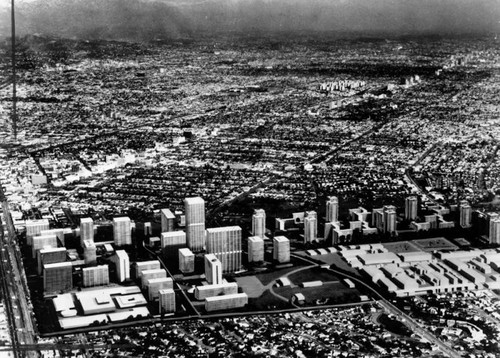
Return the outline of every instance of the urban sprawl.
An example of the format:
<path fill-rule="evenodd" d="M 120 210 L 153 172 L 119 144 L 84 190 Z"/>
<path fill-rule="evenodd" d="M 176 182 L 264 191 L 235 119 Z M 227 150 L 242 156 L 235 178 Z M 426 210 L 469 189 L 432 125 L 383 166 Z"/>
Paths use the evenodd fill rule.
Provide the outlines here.
<path fill-rule="evenodd" d="M 314 41 L 304 38 L 259 41 L 247 38 L 143 44 L 97 41 L 61 40 L 35 35 L 19 38 L 17 104 L 18 138 L 11 137 L 11 87 L 7 81 L 0 86 L 2 235 L 1 264 L 3 300 L 0 309 L 0 351 L 44 357 L 164 356 L 181 357 L 253 356 L 302 357 L 497 357 L 500 353 L 500 74 L 500 50 L 494 37 L 455 39 L 327 39 Z"/>

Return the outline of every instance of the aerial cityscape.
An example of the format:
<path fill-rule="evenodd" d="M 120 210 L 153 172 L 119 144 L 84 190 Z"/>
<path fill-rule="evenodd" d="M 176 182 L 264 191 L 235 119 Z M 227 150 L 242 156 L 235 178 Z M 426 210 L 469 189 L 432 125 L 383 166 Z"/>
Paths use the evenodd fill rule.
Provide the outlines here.
<path fill-rule="evenodd" d="M 1 6 L 0 153 L 1 246 L 0 357 L 433 357 L 500 358 L 500 37 L 500 4 L 492 0 L 423 1 L 420 5 L 379 1 L 315 1 L 195 0 L 21 1 Z"/>

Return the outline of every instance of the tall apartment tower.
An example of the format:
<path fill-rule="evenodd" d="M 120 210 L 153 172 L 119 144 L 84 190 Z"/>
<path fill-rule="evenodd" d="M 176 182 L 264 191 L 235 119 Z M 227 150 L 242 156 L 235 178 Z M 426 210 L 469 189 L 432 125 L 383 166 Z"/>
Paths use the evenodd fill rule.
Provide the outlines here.
<path fill-rule="evenodd" d="M 92 219 L 93 218 L 82 218 L 80 221 L 80 242 L 83 247 L 83 242 L 87 240 L 94 241 L 94 223 Z"/>
<path fill-rule="evenodd" d="M 495 217 L 490 220 L 489 229 L 489 242 L 492 244 L 500 244 L 500 217 Z"/>
<path fill-rule="evenodd" d="M 163 253 L 167 259 L 171 260 L 175 260 L 175 258 L 178 254 L 179 249 L 186 248 L 186 236 L 185 232 L 181 231 L 172 231 L 168 232 L 161 232 L 161 246 Z"/>
<path fill-rule="evenodd" d="M 97 251 L 96 247 L 94 242 L 90 240 L 86 240 L 83 242 L 84 254 L 84 261 L 86 265 L 95 265 L 97 261 L 96 251 Z"/>
<path fill-rule="evenodd" d="M 71 262 L 61 262 L 59 263 L 45 264 L 43 268 L 43 283 L 44 291 L 48 293 L 52 293 L 69 290 L 73 287 L 72 274 L 72 270 L 73 266 Z"/>
<path fill-rule="evenodd" d="M 220 260 L 213 254 L 206 254 L 204 260 L 205 258 L 205 274 L 208 284 L 222 284 L 222 264 Z"/>
<path fill-rule="evenodd" d="M 253 236 L 248 238 L 248 262 L 259 262 L 264 261 L 264 243 L 263 239 L 257 236 Z"/>
<path fill-rule="evenodd" d="M 397 215 L 395 210 L 393 209 L 386 209 L 388 210 L 384 210 L 384 232 L 391 233 L 396 232 Z"/>
<path fill-rule="evenodd" d="M 116 246 L 128 245 L 132 244 L 131 233 L 131 221 L 129 217 L 119 217 L 113 219 L 113 228 L 114 242 Z"/>
<path fill-rule="evenodd" d="M 241 268 L 242 242 L 242 229 L 238 226 L 229 226 L 227 227 L 211 228 L 206 230 L 207 234 L 207 253 L 213 253 L 221 261 L 223 273 L 239 271 Z"/>
<path fill-rule="evenodd" d="M 87 267 L 82 269 L 83 282 L 83 286 L 86 287 L 100 286 L 109 284 L 109 272 L 108 265 L 101 265 L 94 267 Z"/>
<path fill-rule="evenodd" d="M 261 209 L 256 209 L 252 217 L 252 234 L 261 238 L 264 239 L 266 230 L 266 215 L 265 210 Z"/>
<path fill-rule="evenodd" d="M 317 213 L 314 211 L 307 211 L 304 220 L 304 238 L 305 242 L 311 242 L 317 240 Z"/>
<path fill-rule="evenodd" d="M 471 227 L 472 209 L 472 208 L 469 203 L 465 200 L 464 200 L 460 202 L 459 210 L 460 218 L 460 226 L 463 228 L 467 228 Z"/>
<path fill-rule="evenodd" d="M 32 258 L 36 258 L 37 256 L 37 250 L 43 249 L 46 248 L 56 248 L 57 246 L 57 236 L 55 235 L 41 235 L 39 236 L 34 236 L 32 239 Z"/>
<path fill-rule="evenodd" d="M 176 218 L 172 211 L 168 209 L 162 209 L 161 212 L 161 232 L 167 232 L 174 231 Z"/>
<path fill-rule="evenodd" d="M 204 249 L 205 237 L 205 201 L 200 197 L 194 197 L 184 199 L 185 211 L 186 230 L 187 246 L 193 251 L 201 251 Z"/>
<path fill-rule="evenodd" d="M 178 253 L 179 269 L 182 273 L 190 273 L 194 272 L 195 268 L 195 256 L 192 252 L 192 251 L 187 248 L 180 248 L 182 249 L 178 249 Z"/>
<path fill-rule="evenodd" d="M 130 262 L 129 257 L 125 250 L 118 250 L 115 252 L 115 256 L 113 256 L 113 262 L 115 263 L 116 269 L 117 281 L 122 282 L 129 279 L 130 277 Z"/>
<path fill-rule="evenodd" d="M 282 236 L 276 236 L 273 240 L 273 259 L 280 263 L 285 263 L 290 262 L 290 242 L 286 237 Z"/>
<path fill-rule="evenodd" d="M 372 220 L 372 226 L 376 227 L 380 232 L 387 233 L 391 233 L 396 231 L 396 224 L 397 220 L 396 207 L 391 205 L 387 205 L 382 208 L 378 209 L 373 209 Z"/>
<path fill-rule="evenodd" d="M 175 297 L 175 293 L 173 289 L 163 289 L 158 292 L 159 294 L 159 304 L 160 312 L 165 313 L 170 313 L 175 312 L 176 308 Z"/>
<path fill-rule="evenodd" d="M 416 196 L 410 196 L 405 199 L 405 219 L 410 220 L 415 220 L 417 217 L 418 204 L 418 200 Z"/>
<path fill-rule="evenodd" d="M 328 196 L 328 200 L 326 203 L 326 222 L 336 222 L 338 221 L 339 213 L 339 205 L 338 198 L 335 196 L 330 196 L 329 198 Z"/>
<path fill-rule="evenodd" d="M 39 220 L 26 220 L 25 226 L 26 230 L 26 237 L 27 243 L 28 245 L 32 245 L 32 237 L 41 234 L 41 231 L 45 230 L 49 230 L 50 226 L 49 221 L 48 219 L 43 219 Z"/>

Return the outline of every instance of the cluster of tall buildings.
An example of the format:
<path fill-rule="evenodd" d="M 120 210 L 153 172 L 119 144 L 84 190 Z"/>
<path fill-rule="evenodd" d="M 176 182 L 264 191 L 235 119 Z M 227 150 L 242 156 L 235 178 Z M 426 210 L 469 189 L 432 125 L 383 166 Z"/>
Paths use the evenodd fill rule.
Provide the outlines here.
<path fill-rule="evenodd" d="M 382 208 L 374 209 L 372 213 L 372 226 L 376 228 L 383 233 L 388 233 L 392 234 L 396 231 L 397 219 L 396 207 L 391 205 L 387 205 Z"/>

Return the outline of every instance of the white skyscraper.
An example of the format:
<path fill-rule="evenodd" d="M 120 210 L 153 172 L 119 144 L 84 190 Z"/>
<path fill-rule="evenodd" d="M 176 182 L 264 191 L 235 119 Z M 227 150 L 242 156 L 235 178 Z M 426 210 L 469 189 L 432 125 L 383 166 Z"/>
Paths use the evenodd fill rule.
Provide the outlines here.
<path fill-rule="evenodd" d="M 207 253 L 213 253 L 222 263 L 223 272 L 233 272 L 241 270 L 242 240 L 242 229 L 238 226 L 227 226 L 229 227 L 210 228 L 206 230 L 207 234 Z"/>
<path fill-rule="evenodd" d="M 253 236 L 248 238 L 248 262 L 259 262 L 264 261 L 264 243 L 263 239 L 257 236 Z"/>
<path fill-rule="evenodd" d="M 190 249 L 194 251 L 201 251 L 204 249 L 205 237 L 205 204 L 204 200 L 200 197 L 196 197 L 192 198 L 187 198 L 184 200 L 185 208 L 186 232 L 187 244 Z"/>
<path fill-rule="evenodd" d="M 339 205 L 338 198 L 335 196 L 330 196 L 329 198 L 328 196 L 328 200 L 326 203 L 326 222 L 336 222 L 338 221 L 339 211 Z"/>
<path fill-rule="evenodd" d="M 167 232 L 174 231 L 176 218 L 172 211 L 168 209 L 162 209 L 161 212 L 161 232 Z"/>
<path fill-rule="evenodd" d="M 459 212 L 460 214 L 460 226 L 463 228 L 467 228 L 471 227 L 472 209 L 472 208 L 466 200 L 460 202 Z"/>
<path fill-rule="evenodd" d="M 317 240 L 317 213 L 314 211 L 307 211 L 304 220 L 304 238 L 305 242 L 311 242 Z"/>
<path fill-rule="evenodd" d="M 417 217 L 418 203 L 418 199 L 414 196 L 410 196 L 405 199 L 405 218 L 408 220 L 415 220 Z"/>
<path fill-rule="evenodd" d="M 213 254 L 206 254 L 204 260 L 205 258 L 205 273 L 206 279 L 209 284 L 222 284 L 222 265 L 221 261 L 217 259 L 217 257 Z"/>
<path fill-rule="evenodd" d="M 115 262 L 116 272 L 117 278 L 119 282 L 122 282 L 129 279 L 130 277 L 130 264 L 129 257 L 125 250 L 117 250 L 114 257 L 113 258 L 114 264 Z"/>
<path fill-rule="evenodd" d="M 489 229 L 489 242 L 492 244 L 500 244 L 500 217 L 495 217 L 490 220 Z"/>
<path fill-rule="evenodd" d="M 372 218 L 372 226 L 376 227 L 380 232 L 387 233 L 392 233 L 396 231 L 397 219 L 396 206 L 388 205 L 378 209 L 373 209 Z"/>
<path fill-rule="evenodd" d="M 273 259 L 280 263 L 285 263 L 290 262 L 290 242 L 286 237 L 282 236 L 276 236 L 273 240 Z"/>
<path fill-rule="evenodd" d="M 163 289 L 158 292 L 159 296 L 159 302 L 160 312 L 171 313 L 171 312 L 175 312 L 176 308 L 175 297 L 175 291 L 172 289 Z"/>
<path fill-rule="evenodd" d="M 183 273 L 190 273 L 194 272 L 195 268 L 195 255 L 187 248 L 180 248 L 182 249 L 178 249 L 179 263 L 179 270 Z"/>
<path fill-rule="evenodd" d="M 396 230 L 397 215 L 395 210 L 391 209 L 386 209 L 388 210 L 384 210 L 384 232 L 391 233 L 395 232 Z"/>
<path fill-rule="evenodd" d="M 115 245 L 119 246 L 132 244 L 131 233 L 131 222 L 130 218 L 126 217 L 119 217 L 113 219 L 113 227 L 114 241 Z"/>
<path fill-rule="evenodd" d="M 94 241 L 94 223 L 92 219 L 93 218 L 82 218 L 80 221 L 80 242 L 83 246 L 83 242 L 87 240 Z"/>
<path fill-rule="evenodd" d="M 266 215 L 265 210 L 261 209 L 256 209 L 252 217 L 252 234 L 261 238 L 264 239 L 266 230 Z"/>

